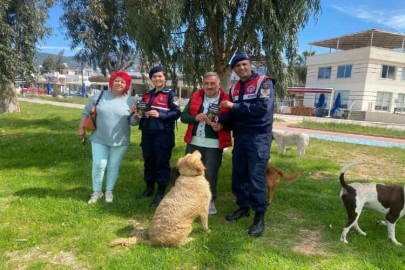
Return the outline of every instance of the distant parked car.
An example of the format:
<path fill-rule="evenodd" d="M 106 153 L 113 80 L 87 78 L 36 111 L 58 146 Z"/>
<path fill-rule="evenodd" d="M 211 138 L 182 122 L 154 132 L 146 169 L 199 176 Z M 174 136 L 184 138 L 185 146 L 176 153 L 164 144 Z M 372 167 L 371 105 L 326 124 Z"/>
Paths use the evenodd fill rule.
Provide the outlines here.
<path fill-rule="evenodd" d="M 34 88 L 30 87 L 32 88 L 23 88 L 23 94 L 30 95 L 40 95 L 44 93 L 44 90 L 41 88 Z"/>

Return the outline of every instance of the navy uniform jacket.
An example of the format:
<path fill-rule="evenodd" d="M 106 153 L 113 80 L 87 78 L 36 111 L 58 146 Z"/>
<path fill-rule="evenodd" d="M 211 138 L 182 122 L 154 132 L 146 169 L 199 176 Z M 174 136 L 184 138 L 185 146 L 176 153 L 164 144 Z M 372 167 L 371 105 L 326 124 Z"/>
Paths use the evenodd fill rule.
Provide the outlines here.
<path fill-rule="evenodd" d="M 175 121 L 179 118 L 181 113 L 179 104 L 179 100 L 175 92 L 169 88 L 166 87 L 159 91 L 157 93 L 155 89 L 150 90 L 147 94 L 144 95 L 143 100 L 148 103 L 148 110 L 157 110 L 159 113 L 159 118 L 154 118 L 150 117 L 148 118 L 142 117 L 140 123 L 140 129 L 145 130 L 157 131 L 170 130 L 174 130 L 175 126 Z"/>

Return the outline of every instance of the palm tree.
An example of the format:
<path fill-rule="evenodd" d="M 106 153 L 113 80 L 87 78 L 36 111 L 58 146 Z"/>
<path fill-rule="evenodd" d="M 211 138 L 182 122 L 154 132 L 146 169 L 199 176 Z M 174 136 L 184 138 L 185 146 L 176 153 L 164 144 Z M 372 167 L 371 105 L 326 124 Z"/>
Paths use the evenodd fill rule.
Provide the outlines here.
<path fill-rule="evenodd" d="M 295 68 L 294 81 L 296 86 L 305 86 L 306 82 L 306 78 L 307 72 L 306 62 L 308 57 L 311 56 L 315 55 L 315 51 L 312 52 L 304 51 L 303 50 L 302 55 L 297 55 L 297 57 L 294 64 L 295 64 Z"/>

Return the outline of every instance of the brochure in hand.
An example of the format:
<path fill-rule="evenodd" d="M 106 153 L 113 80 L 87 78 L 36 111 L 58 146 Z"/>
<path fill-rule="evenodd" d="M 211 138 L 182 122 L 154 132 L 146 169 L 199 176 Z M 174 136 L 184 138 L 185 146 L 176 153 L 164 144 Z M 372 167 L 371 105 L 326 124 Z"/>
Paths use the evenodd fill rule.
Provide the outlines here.
<path fill-rule="evenodd" d="M 139 115 L 141 115 L 148 110 L 148 103 L 144 101 L 139 101 L 137 104 L 137 111 Z"/>
<path fill-rule="evenodd" d="M 218 104 L 214 104 L 212 102 L 209 106 L 208 111 L 209 112 L 208 117 L 212 122 L 217 123 L 218 123 L 218 120 L 220 112 L 220 108 Z"/>

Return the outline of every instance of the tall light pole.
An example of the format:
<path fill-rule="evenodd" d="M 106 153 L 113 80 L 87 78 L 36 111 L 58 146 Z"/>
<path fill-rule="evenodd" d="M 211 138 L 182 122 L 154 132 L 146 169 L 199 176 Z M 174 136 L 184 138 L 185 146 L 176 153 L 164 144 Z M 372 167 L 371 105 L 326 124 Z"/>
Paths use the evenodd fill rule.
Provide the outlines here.
<path fill-rule="evenodd" d="M 82 81 L 81 89 L 82 95 L 82 97 L 85 97 L 85 93 L 84 80 L 84 65 L 82 61 L 81 65 Z"/>

